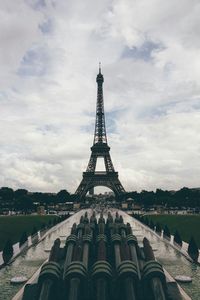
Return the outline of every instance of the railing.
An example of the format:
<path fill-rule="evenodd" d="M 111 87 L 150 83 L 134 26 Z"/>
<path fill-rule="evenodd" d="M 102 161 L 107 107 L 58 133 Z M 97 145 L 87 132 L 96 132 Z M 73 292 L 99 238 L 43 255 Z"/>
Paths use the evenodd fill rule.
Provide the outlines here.
<path fill-rule="evenodd" d="M 114 172 L 99 171 L 94 171 L 96 172 L 84 172 L 84 175 L 92 175 L 90 174 L 97 175 L 110 175 L 117 174 L 119 173 L 114 171 Z"/>

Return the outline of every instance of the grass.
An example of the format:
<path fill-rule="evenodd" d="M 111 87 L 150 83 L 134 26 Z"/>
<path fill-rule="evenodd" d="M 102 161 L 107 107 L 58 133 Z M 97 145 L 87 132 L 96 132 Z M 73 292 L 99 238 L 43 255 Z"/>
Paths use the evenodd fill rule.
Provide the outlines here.
<path fill-rule="evenodd" d="M 5 244 L 8 239 L 12 239 L 11 240 L 13 244 L 19 241 L 20 238 L 23 232 L 26 231 L 27 235 L 30 235 L 32 231 L 34 226 L 39 230 L 41 227 L 43 223 L 44 223 L 48 224 L 49 220 L 52 220 L 56 217 L 51 215 L 45 216 L 34 215 L 30 215 L 26 216 L 0 216 L 0 250 L 1 252 Z"/>
<path fill-rule="evenodd" d="M 199 232 L 200 224 L 200 215 L 148 215 L 148 218 L 154 222 L 154 223 L 159 222 L 161 225 L 163 229 L 165 225 L 167 225 L 169 229 L 171 234 L 174 234 L 176 228 L 179 232 L 183 241 L 188 242 L 189 242 L 190 239 L 192 235 L 193 236 L 199 248 L 200 248 L 200 236 Z"/>

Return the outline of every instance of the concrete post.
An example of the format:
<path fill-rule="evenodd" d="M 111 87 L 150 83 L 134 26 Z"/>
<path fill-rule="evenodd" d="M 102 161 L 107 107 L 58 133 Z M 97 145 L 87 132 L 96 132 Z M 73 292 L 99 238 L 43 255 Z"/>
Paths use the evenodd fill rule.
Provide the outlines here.
<path fill-rule="evenodd" d="M 148 293 L 148 286 L 152 287 L 151 288 L 151 291 L 155 300 L 167 300 L 166 295 L 164 287 L 165 283 L 166 283 L 165 278 L 164 272 L 161 265 L 156 261 L 155 260 L 154 254 L 151 246 L 147 238 L 143 238 L 144 252 L 147 263 L 144 265 L 143 272 L 143 281 L 146 286 L 146 293 Z"/>
<path fill-rule="evenodd" d="M 56 262 L 58 262 L 60 258 L 60 239 L 55 239 L 53 247 L 52 245 L 51 251 L 49 257 L 49 262 L 44 265 L 43 266 L 40 273 L 38 281 L 40 287 L 39 290 L 39 295 L 38 300 L 47 300 L 51 299 L 52 292 L 55 296 L 57 292 L 58 294 L 58 286 L 61 273 L 60 265 Z"/>

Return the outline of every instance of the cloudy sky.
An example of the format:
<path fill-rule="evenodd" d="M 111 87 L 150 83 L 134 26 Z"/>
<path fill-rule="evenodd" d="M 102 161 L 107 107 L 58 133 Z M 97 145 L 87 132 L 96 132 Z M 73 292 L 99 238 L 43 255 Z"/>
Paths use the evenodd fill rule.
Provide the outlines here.
<path fill-rule="evenodd" d="M 96 76 L 98 68 L 98 61 L 102 61 L 102 72 L 104 76 L 104 95 L 108 140 L 114 165 L 126 190 L 178 189 L 184 186 L 193 187 L 200 187 L 200 17 L 200 0 L 103 0 L 99 1 L 89 0 L 0 0 L 0 180 L 0 186 L 9 186 L 15 189 L 26 188 L 31 191 L 51 191 L 56 192 L 64 188 L 74 193 L 82 177 L 82 172 L 86 169 L 90 154 L 90 147 L 93 141 L 96 101 Z"/>

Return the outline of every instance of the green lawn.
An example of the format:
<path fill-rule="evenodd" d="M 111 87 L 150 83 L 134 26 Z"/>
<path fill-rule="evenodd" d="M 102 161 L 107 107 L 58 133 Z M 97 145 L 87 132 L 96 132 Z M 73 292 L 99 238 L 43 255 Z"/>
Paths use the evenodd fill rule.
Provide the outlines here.
<path fill-rule="evenodd" d="M 170 230 L 171 234 L 175 233 L 176 228 L 179 232 L 183 241 L 189 242 L 191 236 L 193 236 L 200 249 L 200 215 L 148 215 L 149 219 L 153 220 L 154 223 L 159 222 L 162 226 L 163 228 L 165 224 L 166 224 Z"/>
<path fill-rule="evenodd" d="M 37 215 L 33 216 L 27 215 L 29 216 L 0 216 L 0 251 L 2 250 L 4 246 L 6 241 L 9 239 L 14 243 L 18 242 L 23 232 L 26 231 L 27 235 L 30 235 L 32 231 L 34 226 L 39 230 L 41 227 L 42 223 L 47 223 L 55 218 L 55 216 L 47 215 L 49 216 L 41 216 Z"/>

